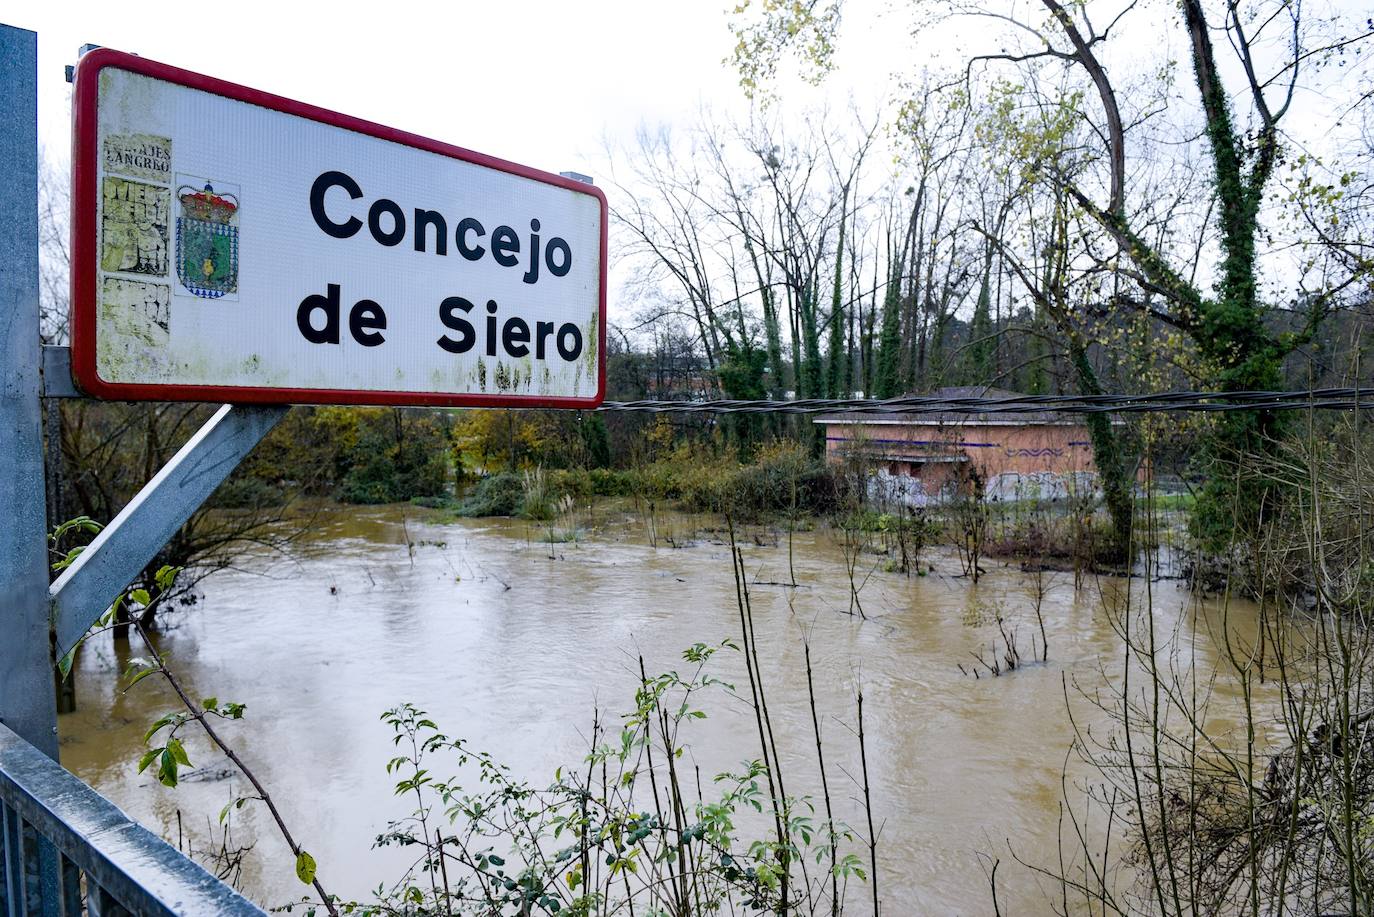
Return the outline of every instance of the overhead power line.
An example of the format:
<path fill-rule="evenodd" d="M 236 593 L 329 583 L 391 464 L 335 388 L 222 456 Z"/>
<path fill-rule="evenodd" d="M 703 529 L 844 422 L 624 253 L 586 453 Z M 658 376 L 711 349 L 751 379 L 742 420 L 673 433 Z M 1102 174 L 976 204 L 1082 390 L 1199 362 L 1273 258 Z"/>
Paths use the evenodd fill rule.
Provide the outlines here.
<path fill-rule="evenodd" d="M 905 396 L 886 400 L 860 399 L 724 400 L 686 401 L 641 400 L 624 402 L 606 402 L 597 410 L 615 412 L 694 414 L 822 414 L 826 413 L 895 414 L 951 413 L 960 414 L 1021 414 L 1047 412 L 1074 414 L 1191 411 L 1285 410 L 1304 409 L 1374 409 L 1374 388 L 1351 387 L 1288 391 L 1213 392 L 1179 391 L 1152 394 L 1082 395 L 1026 395 L 990 397 Z"/>

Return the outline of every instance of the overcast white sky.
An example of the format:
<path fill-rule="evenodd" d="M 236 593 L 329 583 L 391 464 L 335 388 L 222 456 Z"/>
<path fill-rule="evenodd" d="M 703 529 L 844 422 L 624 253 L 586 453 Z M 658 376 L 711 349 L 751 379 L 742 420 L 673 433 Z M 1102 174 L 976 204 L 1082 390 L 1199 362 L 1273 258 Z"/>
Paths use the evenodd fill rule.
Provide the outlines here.
<path fill-rule="evenodd" d="M 264 2 L 157 5 L 46 1 L 3 10 L 0 20 L 39 32 L 40 137 L 52 160 L 65 161 L 70 143 L 68 89 L 62 71 L 86 42 L 119 49 L 551 171 L 597 172 L 603 136 L 627 140 L 639 124 L 687 121 L 702 102 L 718 108 L 745 108 L 733 71 L 722 63 L 734 44 L 727 22 L 732 0 L 602 0 L 587 2 L 316 3 Z M 887 6 L 883 0 L 854 3 L 853 40 L 843 43 L 843 67 L 823 92 L 841 100 L 853 91 L 871 104 L 888 91 L 888 64 L 895 59 L 883 50 L 899 51 L 903 37 L 883 30 L 873 15 Z"/>
<path fill-rule="evenodd" d="M 65 168 L 70 148 L 69 89 L 62 72 L 84 42 L 126 51 L 553 172 L 579 170 L 607 185 L 602 138 L 628 146 L 639 125 L 688 124 L 702 105 L 741 115 L 748 107 L 726 60 L 733 46 L 729 12 L 737 0 L 567 0 L 335 3 L 266 2 L 146 4 L 82 0 L 0 0 L 0 21 L 35 30 L 39 36 L 39 134 L 50 161 Z M 779 91 L 792 112 L 823 100 L 839 110 L 852 98 L 865 112 L 892 96 L 897 84 L 892 72 L 913 76 L 942 53 L 962 58 L 960 45 L 988 50 L 984 42 L 1001 24 L 965 19 L 949 24 L 938 38 L 926 30 L 915 36 L 909 0 L 848 0 L 833 76 L 817 91 L 788 78 Z M 1162 43 L 1182 57 L 1173 2 L 1145 0 L 1133 15 L 1129 39 L 1113 43 L 1115 60 L 1155 59 Z M 1304 147 L 1327 136 L 1328 123 L 1318 113 L 1354 94 L 1339 91 L 1329 100 L 1317 92 L 1304 94 L 1286 125 Z M 1339 10 L 1363 22 L 1368 0 L 1314 0 L 1324 14 Z M 612 269 L 612 317 L 622 314 L 616 274 Z"/>
<path fill-rule="evenodd" d="M 555 172 L 571 169 L 592 174 L 600 162 L 603 136 L 626 142 L 638 125 L 687 122 L 701 104 L 734 111 L 747 110 L 733 70 L 724 62 L 733 45 L 728 13 L 738 0 L 479 0 L 305 3 L 288 0 L 158 4 L 80 0 L 2 0 L 0 20 L 39 33 L 40 137 L 52 160 L 65 161 L 69 147 L 69 96 L 62 72 L 83 42 L 104 45 Z M 914 6 L 907 0 L 848 0 L 835 70 L 821 90 L 806 92 L 792 79 L 781 92 L 792 111 L 821 99 L 841 105 L 851 97 L 867 110 L 894 91 L 893 71 L 913 75 L 939 55 L 960 56 L 956 44 L 992 51 L 982 40 L 1004 24 L 974 19 L 956 20 L 937 37 L 925 29 L 912 36 Z M 1167 0 L 1145 0 L 1132 16 L 1130 40 L 1114 43 L 1113 59 L 1155 54 L 1161 41 L 1176 45 L 1176 7 Z M 1309 18 L 1341 11 L 1358 23 L 1370 14 L 1368 0 L 1313 0 Z M 1309 96 L 1300 104 L 1320 109 L 1322 99 Z M 1302 112 L 1285 124 L 1301 132 Z"/>
<path fill-rule="evenodd" d="M 39 137 L 49 163 L 65 170 L 70 160 L 70 90 L 63 73 L 84 43 L 110 47 L 556 173 L 572 169 L 607 185 L 604 144 L 629 145 L 640 125 L 688 124 L 702 106 L 744 114 L 749 110 L 733 71 L 724 61 L 734 46 L 728 18 L 736 0 L 629 0 L 490 2 L 307 3 L 255 0 L 226 3 L 137 4 L 83 0 L 26 0 L 19 6 L 0 0 L 0 21 L 39 33 Z M 818 91 L 787 80 L 789 108 L 830 99 L 841 107 L 852 97 L 868 111 L 892 91 L 891 70 L 911 68 L 910 38 L 883 20 L 890 0 L 855 0 L 847 10 L 839 71 Z M 611 317 L 624 317 L 622 274 L 612 244 Z"/>

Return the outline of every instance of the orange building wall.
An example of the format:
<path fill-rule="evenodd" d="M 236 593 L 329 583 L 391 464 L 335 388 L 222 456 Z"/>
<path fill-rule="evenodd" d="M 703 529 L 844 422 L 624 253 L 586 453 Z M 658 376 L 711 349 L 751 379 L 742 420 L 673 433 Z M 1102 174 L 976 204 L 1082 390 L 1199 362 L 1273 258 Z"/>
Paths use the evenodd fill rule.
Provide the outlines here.
<path fill-rule="evenodd" d="M 1087 428 L 1080 424 L 888 424 L 859 422 L 825 424 L 827 456 L 837 461 L 849 454 L 864 456 L 895 475 L 910 474 L 920 479 L 928 496 L 955 485 L 972 467 L 977 469 L 986 484 L 991 483 L 990 495 L 1000 495 L 1024 481 L 1028 485 L 1051 474 L 1077 484 L 1096 472 Z M 921 461 L 923 454 L 953 456 L 967 461 Z M 913 466 L 899 460 L 908 455 L 917 463 Z"/>

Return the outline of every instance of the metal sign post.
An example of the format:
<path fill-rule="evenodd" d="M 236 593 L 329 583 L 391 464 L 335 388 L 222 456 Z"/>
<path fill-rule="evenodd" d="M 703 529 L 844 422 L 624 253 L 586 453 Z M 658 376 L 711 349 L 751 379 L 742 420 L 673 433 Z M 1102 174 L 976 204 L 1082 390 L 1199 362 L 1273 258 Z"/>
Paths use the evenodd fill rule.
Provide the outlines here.
<path fill-rule="evenodd" d="M 57 758 L 56 709 L 50 646 L 43 448 L 40 409 L 40 371 L 37 155 L 37 49 L 35 33 L 0 24 L 0 164 L 0 299 L 0 722 L 53 758 Z"/>

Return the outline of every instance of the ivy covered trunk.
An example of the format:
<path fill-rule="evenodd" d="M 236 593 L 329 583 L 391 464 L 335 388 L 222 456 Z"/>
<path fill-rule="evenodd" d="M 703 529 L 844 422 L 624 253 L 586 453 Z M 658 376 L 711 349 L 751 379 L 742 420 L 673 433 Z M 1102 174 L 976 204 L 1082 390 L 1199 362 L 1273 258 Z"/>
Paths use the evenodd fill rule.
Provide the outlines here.
<path fill-rule="evenodd" d="M 1122 454 L 1120 439 L 1112 428 L 1112 423 L 1109 413 L 1088 413 L 1086 420 L 1105 505 L 1111 518 L 1112 528 L 1112 541 L 1110 553 L 1113 560 L 1124 560 L 1129 557 L 1134 514 L 1134 502 L 1131 479 Z M 1087 395 L 1104 394 L 1097 375 L 1090 363 L 1085 349 L 1077 335 L 1070 332 L 1067 337 L 1069 343 L 1070 355 L 1081 390 Z"/>
<path fill-rule="evenodd" d="M 1226 392 L 1282 389 L 1283 347 L 1266 326 L 1258 296 L 1256 243 L 1260 206 L 1277 151 L 1276 120 L 1261 103 L 1262 127 L 1246 151 L 1237 136 L 1227 96 L 1219 75 L 1209 31 L 1199 0 L 1184 0 L 1183 11 L 1191 46 L 1193 67 L 1206 119 L 1206 132 L 1212 158 L 1223 260 L 1214 298 L 1200 298 L 1191 330 L 1200 352 L 1212 370 L 1215 387 Z M 1207 480 L 1193 518 L 1194 532 L 1206 547 L 1217 549 L 1257 531 L 1270 500 L 1264 482 L 1251 470 L 1254 460 L 1271 452 L 1280 432 L 1280 420 L 1274 412 L 1222 412 L 1205 456 Z M 1247 174 L 1245 160 L 1253 162 Z"/>

